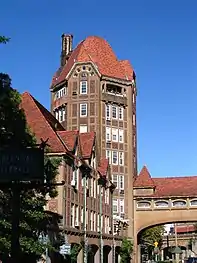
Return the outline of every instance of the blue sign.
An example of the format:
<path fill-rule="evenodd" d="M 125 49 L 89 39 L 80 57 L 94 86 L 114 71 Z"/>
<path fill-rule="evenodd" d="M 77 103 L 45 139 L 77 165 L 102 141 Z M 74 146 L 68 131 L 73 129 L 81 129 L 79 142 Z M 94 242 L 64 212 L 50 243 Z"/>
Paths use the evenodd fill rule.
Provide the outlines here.
<path fill-rule="evenodd" d="M 71 245 L 68 243 L 63 244 L 61 247 L 60 245 L 60 249 L 59 253 L 62 255 L 70 255 L 71 251 Z"/>

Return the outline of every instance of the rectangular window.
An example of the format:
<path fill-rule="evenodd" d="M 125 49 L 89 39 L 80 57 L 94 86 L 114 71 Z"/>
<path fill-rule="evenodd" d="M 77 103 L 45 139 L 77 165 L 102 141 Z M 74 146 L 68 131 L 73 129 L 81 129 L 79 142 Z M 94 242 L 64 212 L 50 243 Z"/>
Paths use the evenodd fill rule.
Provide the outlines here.
<path fill-rule="evenodd" d="M 80 130 L 79 128 L 80 133 L 86 133 L 87 131 L 87 125 L 80 125 Z"/>
<path fill-rule="evenodd" d="M 112 106 L 112 117 L 113 119 L 117 119 L 117 107 L 116 106 Z"/>
<path fill-rule="evenodd" d="M 119 202 L 120 200 L 120 213 L 124 213 L 124 199 L 120 199 Z"/>
<path fill-rule="evenodd" d="M 117 165 L 118 163 L 118 152 L 116 151 L 112 151 L 112 164 Z"/>
<path fill-rule="evenodd" d="M 118 175 L 114 174 L 112 176 L 112 180 L 113 184 L 117 187 L 115 188 L 118 188 Z"/>
<path fill-rule="evenodd" d="M 133 124 L 135 127 L 136 123 L 136 117 L 134 113 L 133 115 Z"/>
<path fill-rule="evenodd" d="M 118 200 L 117 199 L 113 199 L 113 213 L 118 213 Z"/>
<path fill-rule="evenodd" d="M 110 105 L 108 104 L 106 104 L 106 120 L 110 120 Z"/>
<path fill-rule="evenodd" d="M 120 190 L 124 190 L 124 175 L 119 175 L 119 188 Z"/>
<path fill-rule="evenodd" d="M 119 129 L 119 142 L 123 143 L 124 141 L 124 130 Z"/>
<path fill-rule="evenodd" d="M 66 109 L 64 108 L 62 108 L 62 121 L 65 121 L 66 111 Z"/>
<path fill-rule="evenodd" d="M 94 222 L 93 219 L 94 221 L 93 215 L 94 217 L 92 210 L 90 213 L 90 231 L 94 231 Z"/>
<path fill-rule="evenodd" d="M 123 116 L 124 108 L 123 107 L 119 107 L 119 120 L 123 120 Z"/>
<path fill-rule="evenodd" d="M 106 150 L 106 157 L 109 161 L 109 164 L 111 164 L 111 151 L 110 150 Z"/>
<path fill-rule="evenodd" d="M 75 226 L 79 226 L 79 207 L 80 206 L 76 205 L 75 210 Z"/>
<path fill-rule="evenodd" d="M 100 218 L 98 213 L 97 218 L 97 231 L 100 231 Z"/>
<path fill-rule="evenodd" d="M 82 207 L 81 209 L 81 223 L 83 223 L 84 213 L 84 209 Z"/>
<path fill-rule="evenodd" d="M 112 139 L 114 142 L 118 142 L 118 129 L 112 128 Z"/>
<path fill-rule="evenodd" d="M 87 117 L 87 104 L 80 104 L 80 117 Z"/>
<path fill-rule="evenodd" d="M 94 212 L 94 231 L 96 231 L 96 212 Z"/>
<path fill-rule="evenodd" d="M 80 94 L 87 94 L 87 81 L 81 81 L 80 84 Z"/>
<path fill-rule="evenodd" d="M 107 127 L 106 128 L 106 142 L 112 141 L 111 140 L 111 128 Z"/>
<path fill-rule="evenodd" d="M 124 153 L 123 152 L 119 152 L 119 165 L 123 166 L 124 164 Z"/>
<path fill-rule="evenodd" d="M 71 206 L 71 227 L 75 227 L 75 207 L 73 203 Z"/>

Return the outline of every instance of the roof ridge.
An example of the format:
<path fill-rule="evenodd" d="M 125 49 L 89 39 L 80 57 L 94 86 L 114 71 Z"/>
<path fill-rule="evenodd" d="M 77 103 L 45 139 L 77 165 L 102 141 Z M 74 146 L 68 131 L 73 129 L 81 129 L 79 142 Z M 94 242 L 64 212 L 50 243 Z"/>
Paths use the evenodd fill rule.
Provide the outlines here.
<path fill-rule="evenodd" d="M 47 125 L 52 131 L 56 137 L 60 142 L 64 148 L 65 148 L 65 147 L 61 141 L 60 141 L 59 137 L 58 137 L 56 132 L 54 130 L 50 124 L 41 111 L 37 104 L 37 102 L 40 103 L 28 92 L 21 94 L 24 95 L 22 94 L 26 95 L 25 94 L 29 96 L 29 97 L 35 105 L 37 109 L 40 113 L 43 119 L 46 120 Z"/>
<path fill-rule="evenodd" d="M 141 170 L 139 174 L 136 178 L 134 184 L 135 186 L 140 187 L 155 187 L 155 185 L 154 181 L 151 176 L 146 166 L 147 165 L 144 165 Z"/>

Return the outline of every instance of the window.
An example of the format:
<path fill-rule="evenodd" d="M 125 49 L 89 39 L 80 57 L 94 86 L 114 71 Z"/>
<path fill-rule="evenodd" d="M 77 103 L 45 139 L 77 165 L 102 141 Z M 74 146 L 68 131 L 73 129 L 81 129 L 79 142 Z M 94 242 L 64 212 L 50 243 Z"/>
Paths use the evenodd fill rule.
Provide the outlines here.
<path fill-rule="evenodd" d="M 65 94 L 66 96 L 66 90 L 67 92 L 66 87 L 64 87 L 62 88 L 55 93 L 54 100 L 56 100 L 64 96 Z"/>
<path fill-rule="evenodd" d="M 116 129 L 112 128 L 112 139 L 115 143 L 116 142 L 118 141 L 118 129 Z"/>
<path fill-rule="evenodd" d="M 87 117 L 87 104 L 80 104 L 80 117 Z"/>
<path fill-rule="evenodd" d="M 98 197 L 97 196 L 96 194 L 97 190 L 97 182 L 94 178 L 94 198 Z"/>
<path fill-rule="evenodd" d="M 74 227 L 75 227 L 75 208 L 73 203 L 71 206 L 71 226 Z"/>
<path fill-rule="evenodd" d="M 106 120 L 110 120 L 110 108 L 111 108 L 109 104 L 106 104 Z"/>
<path fill-rule="evenodd" d="M 106 150 L 106 157 L 109 161 L 109 164 L 111 164 L 111 151 L 110 150 Z"/>
<path fill-rule="evenodd" d="M 81 81 L 80 84 L 80 94 L 87 94 L 87 81 Z"/>
<path fill-rule="evenodd" d="M 124 164 L 124 153 L 123 152 L 119 152 L 119 165 L 123 166 Z"/>
<path fill-rule="evenodd" d="M 119 120 L 123 120 L 123 116 L 124 108 L 123 107 L 119 107 Z"/>
<path fill-rule="evenodd" d="M 90 213 L 90 231 L 94 231 L 94 220 L 93 222 L 94 218 L 93 217 L 94 215 L 92 211 Z"/>
<path fill-rule="evenodd" d="M 87 125 L 80 125 L 80 130 L 79 128 L 80 133 L 86 133 L 87 131 Z"/>
<path fill-rule="evenodd" d="M 81 221 L 83 224 L 84 213 L 84 209 L 82 207 L 81 209 Z"/>
<path fill-rule="evenodd" d="M 193 206 L 197 206 L 197 200 L 192 200 L 191 202 L 190 200 L 190 205 Z"/>
<path fill-rule="evenodd" d="M 106 128 L 106 140 L 107 142 L 111 141 L 111 128 L 107 127 Z"/>
<path fill-rule="evenodd" d="M 113 184 L 117 187 L 115 188 L 118 188 L 118 175 L 114 174 L 113 176 L 112 174 L 112 180 Z"/>
<path fill-rule="evenodd" d="M 156 202 L 155 203 L 155 207 L 159 207 L 157 208 L 162 207 L 168 207 L 168 202 L 166 201 L 158 201 Z"/>
<path fill-rule="evenodd" d="M 79 183 L 79 169 L 78 168 L 74 168 L 73 171 L 73 175 L 72 179 L 75 183 L 75 188 L 78 189 Z"/>
<path fill-rule="evenodd" d="M 124 213 L 124 199 L 120 199 L 120 213 Z"/>
<path fill-rule="evenodd" d="M 118 200 L 117 199 L 113 199 L 113 213 L 118 213 Z"/>
<path fill-rule="evenodd" d="M 124 175 L 119 175 L 119 188 L 120 190 L 124 190 Z"/>
<path fill-rule="evenodd" d="M 60 122 L 65 121 L 66 117 L 66 108 L 64 107 L 62 107 L 60 108 L 55 111 L 55 115 L 56 119 Z"/>
<path fill-rule="evenodd" d="M 118 163 L 118 152 L 117 151 L 113 151 L 112 154 L 112 163 L 115 165 L 119 164 Z"/>
<path fill-rule="evenodd" d="M 181 200 L 179 201 L 174 201 L 173 203 L 173 207 L 179 207 L 186 206 L 186 202 Z"/>
<path fill-rule="evenodd" d="M 123 143 L 124 141 L 124 130 L 119 129 L 119 142 Z"/>
<path fill-rule="evenodd" d="M 97 231 L 100 231 L 100 218 L 98 213 L 97 218 Z"/>
<path fill-rule="evenodd" d="M 96 231 L 96 212 L 94 212 L 94 231 Z"/>
<path fill-rule="evenodd" d="M 136 123 L 136 117 L 134 113 L 133 115 L 133 124 L 135 127 Z"/>
<path fill-rule="evenodd" d="M 79 207 L 80 206 L 76 205 L 75 210 L 75 226 L 78 226 L 79 224 Z"/>
<path fill-rule="evenodd" d="M 150 208 L 151 206 L 150 202 L 149 202 L 143 201 L 145 202 L 138 202 L 137 205 L 138 208 Z"/>
<path fill-rule="evenodd" d="M 117 107 L 116 106 L 112 106 L 112 117 L 113 119 L 117 119 Z"/>

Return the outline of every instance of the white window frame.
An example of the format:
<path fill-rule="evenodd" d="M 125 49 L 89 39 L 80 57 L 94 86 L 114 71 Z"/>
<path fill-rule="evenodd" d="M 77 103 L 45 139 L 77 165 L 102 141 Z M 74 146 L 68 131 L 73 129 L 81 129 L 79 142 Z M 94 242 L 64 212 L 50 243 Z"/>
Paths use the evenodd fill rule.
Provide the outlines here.
<path fill-rule="evenodd" d="M 111 109 L 112 117 L 113 119 L 117 119 L 118 117 L 118 107 L 116 105 L 112 105 Z M 113 116 L 113 114 L 114 112 L 116 116 Z M 112 110 L 116 109 L 115 110 L 115 111 Z"/>
<path fill-rule="evenodd" d="M 119 210 L 122 215 L 124 212 L 124 199 L 120 199 L 119 202 Z M 122 212 L 121 210 L 122 207 Z"/>
<path fill-rule="evenodd" d="M 106 142 L 110 142 L 111 140 L 111 128 L 110 127 L 106 127 Z"/>
<path fill-rule="evenodd" d="M 87 92 L 88 86 L 87 81 L 80 81 L 80 94 L 87 94 Z M 82 90 L 85 88 L 85 91 Z M 83 86 L 85 83 L 85 87 Z"/>
<path fill-rule="evenodd" d="M 119 152 L 119 164 L 120 166 L 124 166 L 124 152 Z"/>
<path fill-rule="evenodd" d="M 106 150 L 106 157 L 109 161 L 109 164 L 111 164 L 111 162 L 112 154 L 110 150 Z"/>
<path fill-rule="evenodd" d="M 118 199 L 113 199 L 112 207 L 113 209 L 113 213 L 118 213 L 119 211 L 118 203 Z M 115 212 L 114 207 L 116 207 L 117 208 Z"/>
<path fill-rule="evenodd" d="M 120 190 L 124 190 L 124 175 L 119 175 L 119 188 Z M 122 183 L 122 187 L 121 185 Z"/>
<path fill-rule="evenodd" d="M 80 124 L 79 131 L 81 133 L 86 133 L 88 130 L 88 126 L 86 124 L 82 124 L 81 126 Z"/>
<path fill-rule="evenodd" d="M 105 106 L 105 110 L 106 120 L 110 120 L 111 118 L 111 105 L 110 104 L 106 104 Z"/>
<path fill-rule="evenodd" d="M 114 128 L 112 128 L 112 141 L 117 142 L 118 142 L 118 129 Z M 114 139 L 114 137 L 115 137 L 115 138 Z"/>
<path fill-rule="evenodd" d="M 87 113 L 88 109 L 87 103 L 83 103 L 81 104 L 80 105 L 80 117 L 87 117 Z M 83 111 L 87 112 L 84 114 L 83 113 L 82 115 Z M 85 107 L 84 109 L 82 108 Z"/>
<path fill-rule="evenodd" d="M 119 187 L 118 179 L 118 175 L 117 174 L 113 174 L 112 177 L 112 181 L 113 183 L 116 187 L 117 190 Z"/>
<path fill-rule="evenodd" d="M 119 119 L 119 120 L 123 120 L 124 118 L 124 108 L 123 107 L 119 107 L 119 113 L 118 111 Z"/>
<path fill-rule="evenodd" d="M 112 164 L 114 165 L 118 165 L 118 159 L 119 155 L 118 157 L 118 151 L 112 151 Z M 116 160 L 116 162 L 114 162 L 114 156 L 117 155 Z"/>
<path fill-rule="evenodd" d="M 120 129 L 119 130 L 119 141 L 120 143 L 124 143 L 124 130 Z"/>

